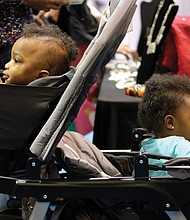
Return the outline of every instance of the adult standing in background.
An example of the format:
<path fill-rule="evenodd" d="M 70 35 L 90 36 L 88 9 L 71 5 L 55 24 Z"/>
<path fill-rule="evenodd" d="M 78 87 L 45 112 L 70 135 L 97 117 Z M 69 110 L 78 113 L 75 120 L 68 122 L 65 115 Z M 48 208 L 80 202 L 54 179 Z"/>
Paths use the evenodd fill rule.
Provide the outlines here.
<path fill-rule="evenodd" d="M 12 46 L 15 41 L 19 36 L 25 23 L 29 23 L 33 22 L 33 13 L 32 9 L 39 10 L 43 10 L 47 11 L 51 9 L 58 9 L 63 5 L 69 4 L 71 0 L 0 0 L 0 69 L 4 69 L 4 65 L 9 61 L 10 57 L 11 48 Z"/>

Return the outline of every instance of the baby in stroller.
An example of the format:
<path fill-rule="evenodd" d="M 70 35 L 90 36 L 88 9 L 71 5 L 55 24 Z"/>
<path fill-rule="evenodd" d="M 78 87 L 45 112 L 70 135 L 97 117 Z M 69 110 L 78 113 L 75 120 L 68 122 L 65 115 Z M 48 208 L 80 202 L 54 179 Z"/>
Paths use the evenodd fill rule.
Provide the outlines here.
<path fill-rule="evenodd" d="M 74 41 L 64 33 L 59 30 L 56 26 L 52 25 L 45 26 L 42 28 L 35 24 L 25 25 L 25 27 L 21 37 L 16 41 L 12 49 L 11 59 L 5 66 L 1 80 L 0 84 L 26 85 L 37 79 L 43 78 L 47 76 L 61 75 L 69 71 L 71 63 L 78 55 L 78 50 L 75 45 Z M 4 165 L 0 167 L 0 174 L 5 176 L 7 172 L 6 169 L 6 163 L 10 162 L 4 158 L 10 157 L 15 152 L 8 149 L 4 149 L 0 155 L 0 159 Z"/>
<path fill-rule="evenodd" d="M 61 74 L 69 70 L 70 66 L 70 62 L 76 58 L 78 52 L 72 39 L 67 36 L 58 29 L 55 25 L 51 25 L 40 27 L 34 24 L 26 25 L 20 38 L 16 41 L 12 49 L 12 56 L 10 62 L 5 65 L 5 69 L 1 84 L 6 84 L 27 85 L 37 79 L 45 77 L 50 75 Z M 111 175 L 120 175 L 120 173 L 102 154 L 102 157 L 108 164 L 107 174 L 109 170 Z M 131 216 L 131 213 L 128 211 L 130 206 L 128 205 L 126 210 L 127 214 Z M 135 217 L 135 213 L 132 213 L 132 217 L 138 219 L 138 216 Z M 70 134 L 68 131 L 64 137 L 66 138 Z M 24 219 L 28 218 L 25 213 L 23 217 Z M 73 135 L 81 138 L 79 134 Z M 118 203 L 117 201 L 113 201 L 114 204 Z M 26 200 L 25 202 L 34 202 Z"/>
<path fill-rule="evenodd" d="M 5 70 L 3 73 L 2 79 L 4 84 L 9 84 L 26 85 L 37 79 L 49 76 L 57 75 L 61 75 L 70 70 L 71 62 L 75 60 L 78 54 L 78 50 L 76 46 L 74 41 L 65 33 L 60 31 L 56 25 L 49 25 L 41 27 L 35 24 L 26 24 L 24 28 L 20 38 L 15 42 L 13 46 L 11 55 L 11 59 L 5 66 Z"/>
<path fill-rule="evenodd" d="M 146 129 L 148 132 L 152 133 L 152 137 L 146 139 L 141 142 L 141 147 L 140 152 L 147 152 L 166 156 L 177 157 L 189 157 L 190 155 L 190 110 L 190 78 L 184 75 L 177 75 L 173 73 L 168 73 L 160 76 L 153 77 L 146 82 L 145 92 L 143 96 L 142 101 L 139 105 L 138 119 L 142 127 Z M 162 170 L 158 171 L 149 171 L 150 176 L 166 176 L 169 174 L 165 171 Z M 149 159 L 149 164 L 159 166 L 161 167 L 167 160 L 161 160 Z"/>
<path fill-rule="evenodd" d="M 48 76 L 61 75 L 69 71 L 71 67 L 71 62 L 75 60 L 78 54 L 78 50 L 74 42 L 71 38 L 61 31 L 60 31 L 58 27 L 54 25 L 50 25 L 41 27 L 35 24 L 26 24 L 20 38 L 15 42 L 13 46 L 11 55 L 11 59 L 5 66 L 1 80 L 1 84 L 23 85 L 27 85 L 35 80 Z M 10 166 L 9 163 L 15 155 L 15 151 L 7 149 L 1 150 L 0 159 L 2 165 L 0 169 L 0 175 L 10 175 L 8 170 Z M 19 169 L 24 168 L 19 165 Z M 2 196 L 0 200 L 4 200 Z M 22 159 L 25 157 L 23 154 Z M 4 204 L 4 201 L 1 202 Z M 18 154 L 18 150 L 16 153 Z"/>

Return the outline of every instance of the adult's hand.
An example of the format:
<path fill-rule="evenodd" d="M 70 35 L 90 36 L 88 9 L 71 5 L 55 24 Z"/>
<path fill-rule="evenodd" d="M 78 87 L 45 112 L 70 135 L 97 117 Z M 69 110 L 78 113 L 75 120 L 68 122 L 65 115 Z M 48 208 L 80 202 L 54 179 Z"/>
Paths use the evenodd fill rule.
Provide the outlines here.
<path fill-rule="evenodd" d="M 51 10 L 45 13 L 44 16 L 50 23 L 55 23 L 55 25 L 58 21 L 59 16 L 60 12 L 60 10 L 55 10 L 51 9 Z"/>
<path fill-rule="evenodd" d="M 124 55 L 128 58 L 129 58 L 129 54 L 131 55 L 133 60 L 136 62 L 141 61 L 141 59 L 138 54 L 138 52 L 130 47 L 129 45 L 121 43 L 116 52 L 119 53 L 123 54 Z"/>
<path fill-rule="evenodd" d="M 35 22 L 40 26 L 41 26 L 45 25 L 43 17 L 44 18 L 48 21 L 48 22 L 56 24 L 58 22 L 58 18 L 59 16 L 60 10 L 56 10 L 52 9 L 47 12 L 43 10 L 40 10 L 38 14 L 37 15 L 33 15 L 34 19 Z"/>
<path fill-rule="evenodd" d="M 23 0 L 22 3 L 23 4 L 27 6 L 31 7 L 36 10 L 40 10 L 49 11 L 51 9 L 55 9 L 55 10 L 59 9 L 62 5 L 66 5 L 70 4 L 70 0 Z"/>

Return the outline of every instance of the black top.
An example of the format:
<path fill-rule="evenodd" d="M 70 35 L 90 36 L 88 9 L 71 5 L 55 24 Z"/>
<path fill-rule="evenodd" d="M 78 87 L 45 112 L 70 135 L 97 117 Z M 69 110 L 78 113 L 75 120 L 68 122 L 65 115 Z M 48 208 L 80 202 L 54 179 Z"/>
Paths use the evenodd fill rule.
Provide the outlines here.
<path fill-rule="evenodd" d="M 163 36 L 161 40 L 157 46 L 155 52 L 150 54 L 147 54 L 147 46 L 145 43 L 144 48 L 142 54 L 142 59 L 141 64 L 138 71 L 137 82 L 138 83 L 143 84 L 147 80 L 153 75 L 158 58 L 159 54 L 161 54 L 161 48 L 163 44 L 167 34 L 176 15 L 178 10 L 178 6 L 174 5 L 168 15 L 165 24 L 165 29 L 163 33 Z M 157 19 L 153 33 L 152 41 L 156 41 L 155 40 L 159 32 L 162 22 L 164 19 L 164 17 L 168 11 L 169 6 L 174 2 L 171 0 L 166 0 L 158 15 L 158 19 Z M 153 24 L 154 18 L 154 17 L 153 17 L 152 22 Z"/>

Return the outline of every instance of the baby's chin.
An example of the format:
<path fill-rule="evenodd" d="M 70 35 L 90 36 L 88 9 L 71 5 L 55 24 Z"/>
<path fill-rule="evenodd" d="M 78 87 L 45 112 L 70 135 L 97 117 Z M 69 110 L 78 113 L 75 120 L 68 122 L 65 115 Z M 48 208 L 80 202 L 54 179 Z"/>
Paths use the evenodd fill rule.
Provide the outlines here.
<path fill-rule="evenodd" d="M 10 85 L 8 84 L 13 84 L 15 83 L 11 82 L 12 81 L 8 79 L 3 81 L 2 79 L 3 83 L 3 84 Z"/>
<path fill-rule="evenodd" d="M 4 80 L 3 78 L 2 82 L 3 80 L 3 84 L 12 84 L 8 82 L 10 81 L 8 80 Z"/>

